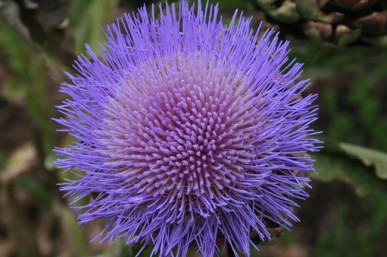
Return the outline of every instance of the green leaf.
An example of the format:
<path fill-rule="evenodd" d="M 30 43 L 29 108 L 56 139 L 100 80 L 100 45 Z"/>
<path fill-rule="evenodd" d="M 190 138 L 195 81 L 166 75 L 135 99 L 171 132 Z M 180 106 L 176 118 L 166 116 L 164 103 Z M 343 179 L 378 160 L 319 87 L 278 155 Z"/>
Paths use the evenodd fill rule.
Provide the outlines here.
<path fill-rule="evenodd" d="M 314 178 L 327 182 L 329 182 L 335 179 L 340 179 L 353 185 L 357 193 L 362 196 L 366 195 L 377 190 L 385 190 L 387 184 L 380 179 L 386 179 L 387 158 L 387 154 L 368 148 L 347 143 L 338 142 L 325 138 L 322 140 L 325 142 L 324 149 L 318 153 L 312 153 L 311 155 L 315 161 L 315 168 L 319 175 L 314 176 Z M 369 166 L 374 166 L 376 173 L 376 177 L 372 171 L 374 168 Z"/>
<path fill-rule="evenodd" d="M 381 180 L 376 177 L 370 172 L 370 168 L 365 166 L 360 162 L 347 156 L 335 153 L 331 153 L 324 151 L 318 154 L 316 153 L 312 154 L 312 158 L 316 161 L 315 166 L 318 175 L 313 175 L 313 178 L 327 182 L 337 179 L 344 181 L 350 184 L 354 187 L 356 193 L 361 196 L 365 196 L 377 190 L 383 189 L 385 187 L 385 183 Z"/>
<path fill-rule="evenodd" d="M 351 144 L 345 143 L 340 143 L 339 142 L 338 147 L 346 153 L 352 156 L 361 160 L 366 166 L 371 166 L 372 164 L 375 168 L 376 173 L 377 177 L 381 178 L 382 179 L 387 179 L 387 154 L 379 151 Z"/>
<path fill-rule="evenodd" d="M 101 50 L 98 44 L 106 42 L 106 39 L 103 32 L 100 27 L 105 28 L 110 20 L 111 22 L 115 20 L 115 14 L 117 11 L 117 0 L 108 1 L 104 0 L 94 0 L 86 3 L 86 2 L 81 6 L 78 5 L 83 1 L 75 1 L 71 4 L 75 7 L 70 9 L 71 11 L 70 15 L 72 19 L 75 26 L 73 26 L 76 43 L 76 52 L 84 52 L 84 47 L 85 43 L 89 44 L 93 50 L 97 53 Z M 77 10 L 77 6 L 82 7 Z"/>

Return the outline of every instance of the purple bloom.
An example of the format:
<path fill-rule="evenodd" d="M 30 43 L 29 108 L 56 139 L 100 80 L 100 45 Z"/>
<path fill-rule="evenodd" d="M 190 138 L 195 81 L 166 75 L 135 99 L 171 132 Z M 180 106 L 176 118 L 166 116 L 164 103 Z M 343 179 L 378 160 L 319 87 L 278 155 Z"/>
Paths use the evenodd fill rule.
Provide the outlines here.
<path fill-rule="evenodd" d="M 251 20 L 235 13 L 229 26 L 222 25 L 217 6 L 190 6 L 183 0 L 177 7 L 165 5 L 159 19 L 155 17 L 155 9 L 149 17 L 145 8 L 134 15 L 128 15 L 107 27 L 107 40 L 100 58 L 87 46 L 90 59 L 80 55 L 76 63 L 77 75 L 68 74 L 73 84 L 64 83 L 61 90 L 72 98 L 57 108 L 67 117 L 58 120 L 77 141 L 65 148 L 55 149 L 59 157 L 57 167 L 72 171 L 80 178 L 62 184 L 61 189 L 76 195 L 75 201 L 94 194 L 95 199 L 83 206 L 72 205 L 74 209 L 83 211 L 79 216 L 80 224 L 107 217 L 107 231 L 98 236 L 101 240 L 127 238 L 127 245 L 137 242 L 154 245 L 153 254 L 160 256 L 186 256 L 188 248 L 192 243 L 203 256 L 212 256 L 219 251 L 219 241 L 228 243 L 236 253 L 240 250 L 246 257 L 250 255 L 251 233 L 257 234 L 261 240 L 271 239 L 266 222 L 274 222 L 288 229 L 297 218 L 293 213 L 293 207 L 297 206 L 295 199 L 305 199 L 308 195 L 303 189 L 309 181 L 305 174 L 313 171 L 313 161 L 305 153 L 319 150 L 318 140 L 311 138 L 316 132 L 308 126 L 316 119 L 316 106 L 312 105 L 315 95 L 300 96 L 310 82 L 300 79 L 303 65 L 288 60 L 288 42 L 279 40 L 274 29 L 267 30 L 261 38 L 250 26 Z"/>

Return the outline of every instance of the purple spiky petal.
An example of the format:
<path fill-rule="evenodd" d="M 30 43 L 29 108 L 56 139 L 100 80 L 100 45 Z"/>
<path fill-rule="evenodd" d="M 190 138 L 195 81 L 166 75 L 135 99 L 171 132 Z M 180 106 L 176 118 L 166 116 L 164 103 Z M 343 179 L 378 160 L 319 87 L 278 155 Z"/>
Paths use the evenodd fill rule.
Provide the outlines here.
<path fill-rule="evenodd" d="M 303 188 L 309 182 L 305 174 L 313 171 L 313 160 L 304 154 L 318 150 L 318 140 L 311 138 L 316 132 L 308 126 L 316 119 L 316 107 L 312 105 L 315 95 L 300 96 L 310 82 L 300 79 L 303 65 L 288 60 L 288 42 L 279 40 L 275 31 L 270 29 L 261 36 L 250 27 L 250 20 L 236 13 L 227 27 L 223 25 L 216 6 L 191 6 L 184 0 L 177 6 L 160 6 L 160 18 L 156 18 L 155 9 L 149 17 L 145 8 L 133 15 L 128 15 L 107 27 L 107 43 L 103 46 L 102 57 L 98 57 L 88 46 L 87 51 L 91 58 L 80 56 L 75 64 L 78 74 L 68 75 L 73 84 L 64 83 L 61 90 L 71 98 L 57 108 L 66 116 L 57 120 L 77 141 L 65 148 L 57 148 L 57 167 L 67 170 L 79 169 L 78 180 L 70 180 L 61 185 L 61 189 L 77 196 L 76 201 L 91 194 L 95 196 L 94 200 L 81 207 L 74 205 L 74 209 L 84 211 L 78 216 L 81 223 L 108 217 L 107 232 L 98 236 L 101 240 L 126 238 L 128 244 L 139 242 L 153 245 L 153 256 L 186 256 L 188 248 L 192 243 L 203 256 L 212 256 L 219 251 L 218 239 L 223 238 L 235 252 L 240 251 L 246 256 L 250 256 L 250 233 L 255 232 L 261 240 L 271 239 L 265 222 L 271 221 L 288 229 L 297 218 L 293 213 L 296 200 L 308 197 Z"/>

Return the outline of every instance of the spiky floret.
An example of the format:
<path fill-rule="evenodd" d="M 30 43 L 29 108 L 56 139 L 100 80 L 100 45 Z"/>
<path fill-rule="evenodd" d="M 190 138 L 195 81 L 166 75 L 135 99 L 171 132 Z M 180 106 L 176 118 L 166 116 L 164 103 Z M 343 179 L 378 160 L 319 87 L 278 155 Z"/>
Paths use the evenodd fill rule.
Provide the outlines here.
<path fill-rule="evenodd" d="M 57 120 L 77 141 L 65 148 L 57 148 L 57 167 L 67 170 L 77 169 L 79 178 L 62 184 L 60 189 L 76 195 L 75 201 L 92 194 L 97 195 L 94 200 L 81 207 L 74 205 L 74 209 L 83 210 L 79 217 L 81 224 L 108 217 L 106 239 L 127 238 L 127 245 L 137 242 L 154 244 L 153 254 L 185 256 L 190 243 L 195 244 L 203 256 L 213 256 L 218 250 L 217 239 L 222 238 L 236 251 L 242 251 L 245 256 L 250 256 L 250 232 L 256 232 L 261 240 L 271 238 L 264 220 L 270 220 L 286 228 L 291 226 L 290 220 L 298 221 L 292 210 L 296 204 L 293 199 L 308 197 L 302 188 L 309 183 L 304 174 L 313 171 L 313 161 L 304 154 L 318 150 L 318 141 L 310 137 L 317 133 L 308 127 L 316 118 L 316 107 L 312 105 L 315 95 L 300 96 L 309 83 L 305 80 L 299 80 L 303 65 L 288 60 L 288 42 L 279 41 L 275 30 L 268 30 L 261 36 L 250 27 L 250 20 L 235 13 L 228 27 L 223 25 L 216 6 L 189 6 L 185 0 L 177 6 L 160 6 L 160 18 L 156 18 L 154 7 L 149 17 L 145 8 L 133 15 L 129 15 L 108 26 L 106 33 L 107 40 L 100 58 L 87 46 L 87 51 L 91 58 L 80 56 L 75 64 L 78 74 L 68 74 L 73 84 L 64 83 L 61 90 L 71 97 L 57 108 L 66 116 Z"/>

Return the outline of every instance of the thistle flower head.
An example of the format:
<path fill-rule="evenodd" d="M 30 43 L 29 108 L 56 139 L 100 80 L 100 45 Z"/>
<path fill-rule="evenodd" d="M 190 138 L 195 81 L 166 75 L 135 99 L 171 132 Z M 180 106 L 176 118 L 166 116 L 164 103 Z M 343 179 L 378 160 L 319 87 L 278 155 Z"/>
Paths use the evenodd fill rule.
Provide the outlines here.
<path fill-rule="evenodd" d="M 58 120 L 77 141 L 68 147 L 55 149 L 59 157 L 57 167 L 77 171 L 78 179 L 66 181 L 60 188 L 76 196 L 75 201 L 92 194 L 96 197 L 86 205 L 73 207 L 84 212 L 78 216 L 81 223 L 107 218 L 106 232 L 98 236 L 101 240 L 126 238 L 128 245 L 137 242 L 154 245 L 153 253 L 162 256 L 186 256 L 189 245 L 195 245 L 202 256 L 212 256 L 219 251 L 220 242 L 227 242 L 236 253 L 240 250 L 246 257 L 250 255 L 251 233 L 256 233 L 261 240 L 270 239 L 267 222 L 271 221 L 289 229 L 292 221 L 298 221 L 292 210 L 296 198 L 304 199 L 308 196 L 302 189 L 308 182 L 305 174 L 313 171 L 312 160 L 304 154 L 318 150 L 318 141 L 310 137 L 317 133 L 308 127 L 315 119 L 316 107 L 312 105 L 315 95 L 301 96 L 309 81 L 299 79 L 302 72 L 302 65 L 288 60 L 288 42 L 279 40 L 274 29 L 267 30 L 262 36 L 250 27 L 250 20 L 235 13 L 229 25 L 223 25 L 216 5 L 191 6 L 184 0 L 177 6 L 160 6 L 160 17 L 156 18 L 154 7 L 149 16 L 145 7 L 136 14 L 126 16 L 106 28 L 106 41 L 100 58 L 87 46 L 89 57 L 80 56 L 75 65 L 77 75 L 67 74 L 73 83 L 63 83 L 62 90 L 71 97 L 57 108 L 66 116 Z"/>

